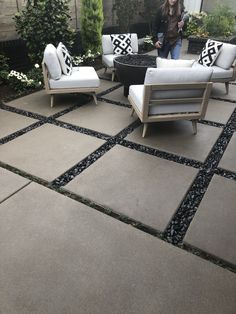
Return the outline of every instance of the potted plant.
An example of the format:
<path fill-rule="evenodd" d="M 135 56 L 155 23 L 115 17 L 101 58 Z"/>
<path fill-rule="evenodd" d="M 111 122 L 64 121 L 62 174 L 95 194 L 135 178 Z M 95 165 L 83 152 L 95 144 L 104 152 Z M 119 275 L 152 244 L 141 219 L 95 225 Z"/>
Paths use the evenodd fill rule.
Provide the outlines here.
<path fill-rule="evenodd" d="M 208 13 L 202 12 L 195 14 L 191 14 L 189 20 L 185 34 L 188 38 L 189 43 L 188 48 L 188 53 L 200 53 L 206 42 L 208 38 L 231 43 L 236 44 L 236 23 L 235 16 L 228 6 L 224 5 L 218 5 L 213 11 L 212 13 Z"/>

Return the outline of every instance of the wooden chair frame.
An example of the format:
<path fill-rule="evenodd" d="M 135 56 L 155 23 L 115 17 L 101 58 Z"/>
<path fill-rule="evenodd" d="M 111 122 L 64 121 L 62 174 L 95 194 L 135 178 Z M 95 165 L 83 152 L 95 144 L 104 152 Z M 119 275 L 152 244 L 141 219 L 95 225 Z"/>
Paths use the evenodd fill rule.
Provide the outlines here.
<path fill-rule="evenodd" d="M 97 104 L 97 100 L 96 93 L 98 91 L 99 87 L 91 87 L 85 88 L 87 87 L 65 88 L 50 88 L 49 83 L 50 75 L 47 68 L 46 64 L 43 61 L 42 64 L 43 74 L 44 80 L 44 84 L 46 92 L 46 93 L 51 95 L 51 99 L 50 103 L 52 108 L 54 104 L 54 95 L 57 94 L 76 93 L 85 93 L 93 96 L 93 97 L 95 104 Z"/>
<path fill-rule="evenodd" d="M 194 134 L 198 133 L 197 132 L 197 119 L 204 118 L 206 111 L 211 91 L 212 86 L 212 82 L 203 82 L 199 83 L 183 83 L 175 84 L 177 83 L 159 84 L 150 84 L 144 85 L 144 98 L 143 111 L 141 112 L 131 96 L 128 96 L 129 101 L 132 106 L 132 110 L 131 115 L 133 115 L 134 110 L 143 124 L 144 124 L 143 129 L 142 137 L 145 137 L 148 125 L 148 123 L 164 121 L 179 120 L 191 120 L 192 122 Z M 167 114 L 155 114 L 149 115 L 149 108 L 151 105 L 164 104 L 176 104 L 180 103 L 183 104 L 188 104 L 196 102 L 201 103 L 200 110 L 196 112 L 190 112 Z M 151 99 L 152 91 L 165 91 L 184 90 L 191 90 L 195 89 L 198 90 L 203 90 L 203 97 L 178 98 Z"/>

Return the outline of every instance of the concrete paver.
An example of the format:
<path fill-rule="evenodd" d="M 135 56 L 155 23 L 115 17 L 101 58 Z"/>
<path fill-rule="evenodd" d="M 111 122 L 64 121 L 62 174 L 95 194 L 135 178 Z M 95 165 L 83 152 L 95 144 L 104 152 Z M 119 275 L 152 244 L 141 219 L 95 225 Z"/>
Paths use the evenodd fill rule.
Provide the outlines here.
<path fill-rule="evenodd" d="M 145 138 L 142 137 L 142 133 L 143 125 L 137 128 L 125 138 L 131 141 L 157 149 L 180 155 L 189 158 L 201 161 L 205 160 L 211 149 L 214 144 L 219 136 L 222 130 L 219 128 L 214 127 L 205 125 L 198 123 L 197 127 L 199 132 L 195 135 L 193 134 L 192 123 L 189 121 L 185 121 L 181 121 L 169 122 L 153 123 L 148 126 L 147 134 Z"/>
<path fill-rule="evenodd" d="M 189 243 L 195 246 L 213 254 L 234 264 L 236 264 L 236 253 L 235 249 L 236 245 L 235 231 L 236 219 L 236 213 L 235 209 L 236 199 L 236 182 L 219 176 L 215 175 L 212 180 L 203 200 L 192 222 L 184 240 Z"/>
<path fill-rule="evenodd" d="M 236 172 L 236 160 L 235 156 L 236 148 L 236 133 L 234 133 L 227 147 L 221 160 L 220 159 L 219 167 L 235 172 Z"/>
<path fill-rule="evenodd" d="M 11 106 L 17 108 L 35 113 L 37 113 L 48 117 L 49 116 L 59 112 L 68 108 L 72 105 L 78 103 L 78 94 L 65 94 L 55 95 L 54 106 L 55 107 L 51 108 L 50 103 L 50 95 L 46 94 L 45 90 L 42 90 L 31 94 L 14 100 L 7 103 L 8 106 Z"/>
<path fill-rule="evenodd" d="M 71 112 L 60 117 L 59 120 L 79 126 L 95 130 L 95 131 L 105 133 L 110 135 L 114 135 L 126 127 L 131 123 L 136 120 L 135 118 L 130 116 L 130 109 L 123 107 L 107 103 L 102 102 L 98 102 L 98 106 L 93 102 L 91 102 Z"/>
<path fill-rule="evenodd" d="M 116 145 L 108 152 L 66 186 L 68 190 L 93 200 L 98 203 L 109 207 L 134 219 L 163 231 L 177 208 L 197 173 L 196 169 L 181 165 L 165 160 Z M 171 198 L 167 196 L 171 194 Z"/>
<path fill-rule="evenodd" d="M 139 313 L 168 314 L 172 313 L 191 314 L 203 313 L 226 314 L 233 314 L 236 306 L 235 292 L 236 286 L 236 276 L 228 271 L 168 244 L 77 202 L 33 183 L 0 205 L 0 262 L 1 266 L 0 279 L 0 289 L 1 311 L 5 313 L 111 313 L 115 314 L 126 313 Z"/>
<path fill-rule="evenodd" d="M 2 138 L 13 133 L 22 129 L 38 121 L 38 120 L 20 115 L 12 112 L 7 111 L 0 109 L 0 138 Z"/>
<path fill-rule="evenodd" d="M 119 82 L 114 82 L 106 80 L 100 79 L 100 86 L 98 92 L 97 90 L 97 94 L 102 92 L 108 89 L 116 86 L 120 84 Z"/>
<path fill-rule="evenodd" d="M 129 104 L 128 98 L 124 96 L 123 91 L 123 87 L 121 87 L 103 96 L 102 97 L 107 99 L 119 102 L 125 104 Z"/>
<path fill-rule="evenodd" d="M 204 119 L 207 120 L 214 122 L 223 123 L 223 124 L 227 123 L 228 120 L 236 107 L 236 104 L 224 101 L 215 100 L 211 98 L 208 104 L 206 115 Z"/>
<path fill-rule="evenodd" d="M 232 84 L 229 85 L 229 92 L 230 93 L 226 94 L 226 90 L 225 85 L 224 83 L 214 83 L 213 86 L 211 96 L 214 97 L 218 97 L 224 99 L 235 101 L 236 97 L 236 85 Z"/>
<path fill-rule="evenodd" d="M 0 168 L 0 202 L 7 198 L 20 189 L 30 182 L 30 181 L 10 171 Z"/>
<path fill-rule="evenodd" d="M 8 164 L 30 173 L 46 180 L 52 180 L 73 166 L 104 143 L 104 141 L 90 136 L 52 125 L 48 125 L 46 124 L 23 135 L 17 138 L 12 141 L 0 146 L 0 160 Z"/>

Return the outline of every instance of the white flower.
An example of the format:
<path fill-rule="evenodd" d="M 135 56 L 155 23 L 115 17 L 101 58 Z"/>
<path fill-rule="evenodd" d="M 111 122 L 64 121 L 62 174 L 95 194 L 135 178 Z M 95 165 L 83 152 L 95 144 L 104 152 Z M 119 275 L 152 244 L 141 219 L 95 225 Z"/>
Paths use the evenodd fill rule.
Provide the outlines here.
<path fill-rule="evenodd" d="M 37 63 L 33 66 L 35 66 L 35 68 L 39 68 L 39 65 Z"/>

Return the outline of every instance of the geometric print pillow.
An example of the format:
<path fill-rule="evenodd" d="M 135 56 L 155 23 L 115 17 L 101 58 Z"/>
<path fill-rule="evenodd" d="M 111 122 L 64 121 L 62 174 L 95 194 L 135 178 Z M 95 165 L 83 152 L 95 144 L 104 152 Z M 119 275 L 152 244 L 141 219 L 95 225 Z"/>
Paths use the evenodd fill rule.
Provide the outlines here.
<path fill-rule="evenodd" d="M 213 65 L 217 57 L 220 52 L 220 50 L 223 45 L 223 44 L 210 39 L 208 39 L 198 59 L 198 63 L 203 64 L 201 65 L 206 66 L 208 67 Z"/>
<path fill-rule="evenodd" d="M 110 34 L 113 47 L 113 50 L 114 54 L 119 55 L 123 55 L 132 54 L 133 52 L 131 45 L 131 34 L 127 33 L 128 34 L 112 34 L 111 36 Z"/>
<path fill-rule="evenodd" d="M 63 74 L 67 75 L 71 75 L 72 73 L 72 59 L 66 47 L 63 43 L 60 42 L 58 45 L 57 50 L 58 59 L 59 59 L 61 65 L 62 71 Z"/>

